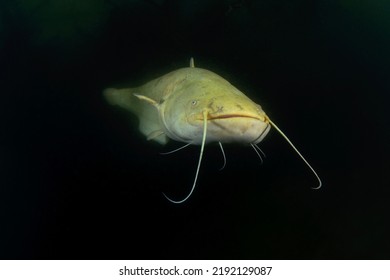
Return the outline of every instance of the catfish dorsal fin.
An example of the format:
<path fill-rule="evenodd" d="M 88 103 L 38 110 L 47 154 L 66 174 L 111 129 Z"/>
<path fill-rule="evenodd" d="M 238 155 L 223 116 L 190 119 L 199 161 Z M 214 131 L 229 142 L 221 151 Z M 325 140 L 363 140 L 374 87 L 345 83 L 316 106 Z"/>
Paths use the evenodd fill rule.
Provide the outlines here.
<path fill-rule="evenodd" d="M 194 58 L 192 56 L 190 59 L 190 68 L 195 68 L 194 62 Z"/>

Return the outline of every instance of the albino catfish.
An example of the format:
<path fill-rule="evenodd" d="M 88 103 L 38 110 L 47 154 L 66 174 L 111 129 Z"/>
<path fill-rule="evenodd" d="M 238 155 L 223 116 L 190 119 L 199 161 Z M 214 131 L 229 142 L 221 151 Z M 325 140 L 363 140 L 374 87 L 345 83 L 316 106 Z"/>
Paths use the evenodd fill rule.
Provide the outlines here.
<path fill-rule="evenodd" d="M 154 140 L 162 144 L 166 144 L 169 138 L 178 141 L 188 143 L 183 148 L 189 145 L 201 145 L 200 154 L 192 188 L 188 195 L 183 199 L 176 201 L 169 198 L 163 193 L 168 200 L 174 203 L 182 203 L 190 197 L 196 185 L 205 144 L 209 142 L 218 142 L 223 152 L 222 143 L 238 142 L 251 145 L 259 156 L 257 149 L 262 153 L 256 144 L 262 141 L 272 126 L 281 134 L 311 170 L 318 180 L 318 186 L 314 189 L 319 189 L 322 185 L 320 177 L 287 137 L 270 119 L 259 105 L 255 103 L 226 80 L 211 71 L 195 67 L 191 57 L 190 67 L 178 69 L 136 88 L 129 88 L 119 89 L 109 88 L 104 91 L 104 96 L 110 104 L 119 106 L 130 111 L 139 118 L 139 130 L 150 140 Z"/>

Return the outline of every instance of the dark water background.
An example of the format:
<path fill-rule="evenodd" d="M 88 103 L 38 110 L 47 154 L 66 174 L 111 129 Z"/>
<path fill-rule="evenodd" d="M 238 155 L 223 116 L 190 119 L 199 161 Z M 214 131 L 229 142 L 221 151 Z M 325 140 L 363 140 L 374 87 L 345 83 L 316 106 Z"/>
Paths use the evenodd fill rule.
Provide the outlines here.
<path fill-rule="evenodd" d="M 390 259 L 389 111 L 390 75 L 390 3 L 384 0 L 297 0 L 221 1 L 211 0 L 191 1 L 175 0 L 135 1 L 113 0 L 28 0 L 0 2 L 0 258 L 11 259 L 252 259 Z M 192 197 L 184 205 L 173 205 L 163 198 L 161 190 L 178 199 L 187 194 L 192 183 L 200 147 L 193 147 L 168 156 L 161 156 L 159 152 L 179 147 L 179 143 L 171 143 L 167 148 L 146 141 L 136 128 L 138 121 L 105 104 L 101 92 L 105 87 L 123 85 L 136 86 L 170 71 L 186 66 L 193 55 L 196 65 L 220 74 L 261 105 L 268 114 L 286 133 L 316 169 L 323 180 L 324 187 L 317 191 L 309 189 L 317 183 L 309 170 L 281 137 L 273 129 L 260 146 L 268 156 L 262 166 L 251 148 L 238 145 L 226 145 L 227 167 L 221 172 L 222 157 L 216 145 L 207 146 L 197 188 Z"/>

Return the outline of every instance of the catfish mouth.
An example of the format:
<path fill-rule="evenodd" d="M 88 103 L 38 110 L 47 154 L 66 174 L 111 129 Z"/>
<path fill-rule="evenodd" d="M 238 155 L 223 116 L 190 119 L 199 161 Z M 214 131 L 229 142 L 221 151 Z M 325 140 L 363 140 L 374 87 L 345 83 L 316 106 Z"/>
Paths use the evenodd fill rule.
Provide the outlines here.
<path fill-rule="evenodd" d="M 209 114 L 208 115 L 207 121 L 208 120 L 224 119 L 233 118 L 246 118 L 259 119 L 260 121 L 260 118 L 256 116 L 253 116 L 241 114 L 233 114 L 215 115 L 214 116 Z M 202 119 L 203 121 L 203 118 Z"/>
<path fill-rule="evenodd" d="M 268 123 L 268 118 L 265 116 L 254 115 L 246 114 L 242 114 L 236 113 L 238 114 L 231 113 L 233 114 L 222 114 L 218 115 L 208 114 L 207 116 L 207 120 L 215 120 L 224 119 L 241 118 L 245 118 L 254 119 Z M 202 120 L 203 122 L 203 117 L 202 117 L 198 120 Z"/>

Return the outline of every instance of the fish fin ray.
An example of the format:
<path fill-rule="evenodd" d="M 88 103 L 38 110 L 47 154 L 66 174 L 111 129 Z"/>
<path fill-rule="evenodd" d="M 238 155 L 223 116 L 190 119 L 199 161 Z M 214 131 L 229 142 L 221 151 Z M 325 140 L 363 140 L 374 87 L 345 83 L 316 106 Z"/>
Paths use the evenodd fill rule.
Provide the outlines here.
<path fill-rule="evenodd" d="M 147 135 L 147 140 L 150 141 L 148 140 L 153 140 L 158 137 L 164 134 L 164 131 L 160 129 L 158 130 L 156 130 L 152 132 Z"/>
<path fill-rule="evenodd" d="M 140 100 L 145 101 L 150 104 L 158 108 L 158 104 L 156 100 L 155 102 L 155 100 L 144 95 L 142 95 L 134 93 L 133 95 L 137 97 Z"/>

